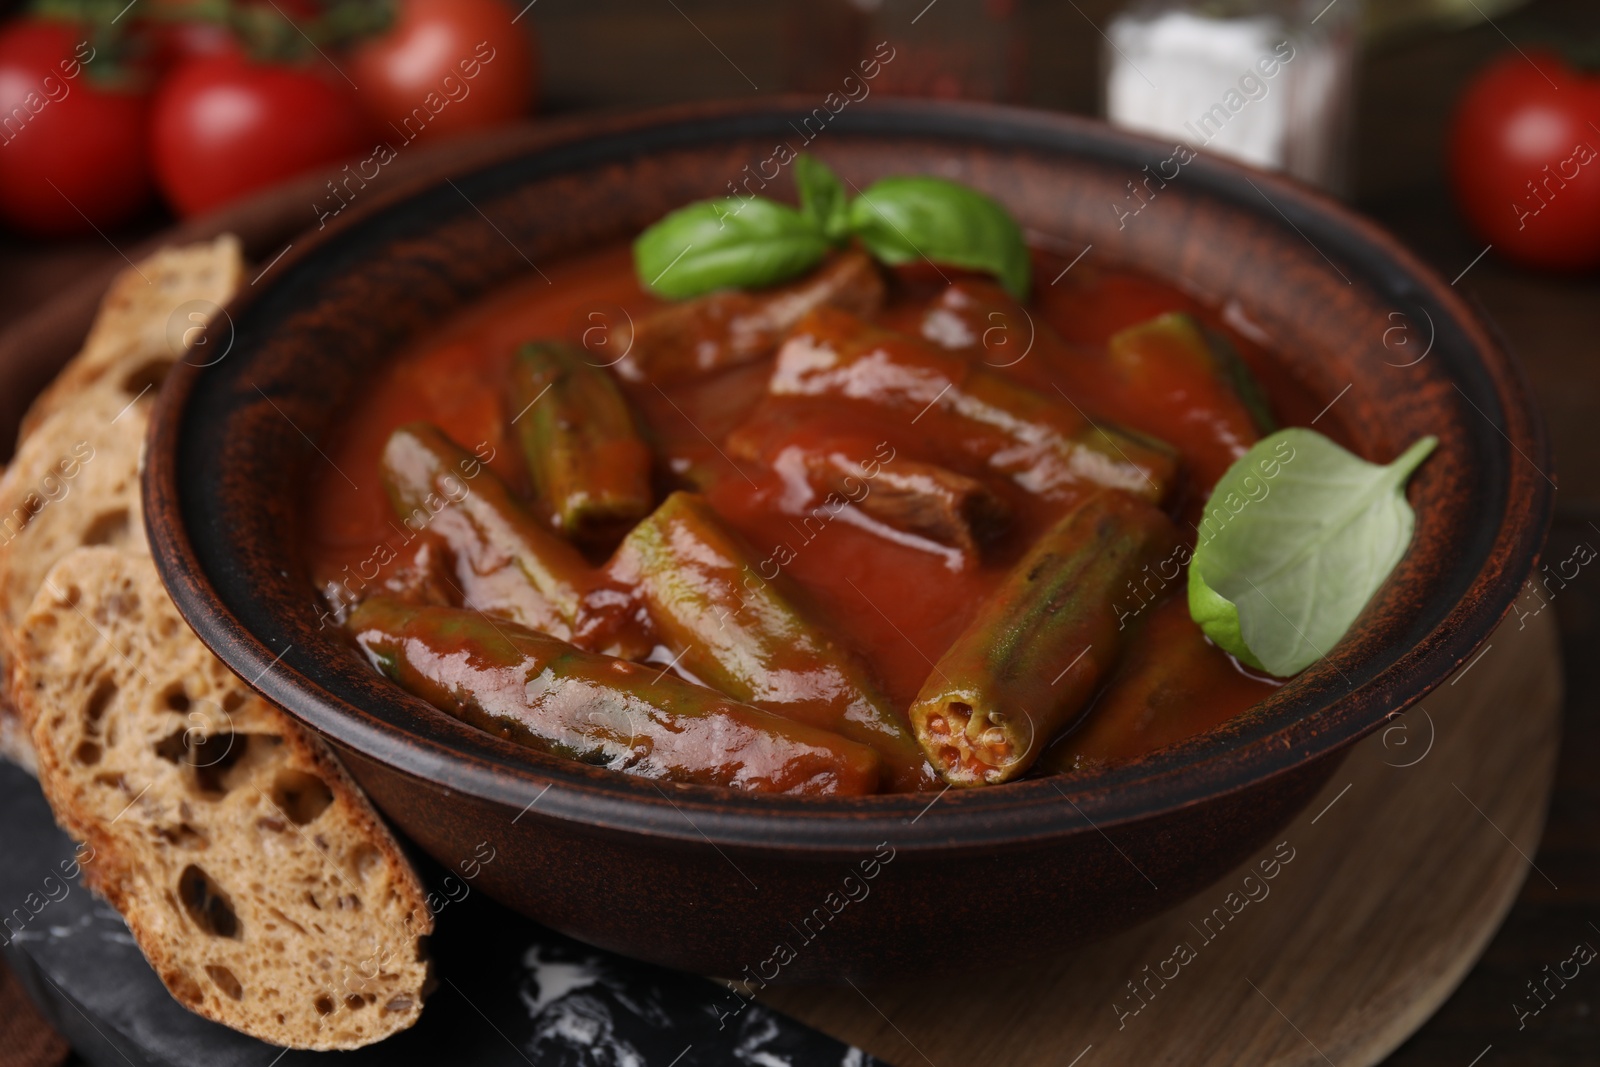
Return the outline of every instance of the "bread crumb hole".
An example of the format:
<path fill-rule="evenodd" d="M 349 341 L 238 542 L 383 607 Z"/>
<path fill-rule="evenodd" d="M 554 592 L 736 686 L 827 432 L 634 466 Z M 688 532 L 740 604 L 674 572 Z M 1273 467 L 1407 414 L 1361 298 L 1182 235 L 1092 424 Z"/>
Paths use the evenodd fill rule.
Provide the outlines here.
<path fill-rule="evenodd" d="M 174 827 L 157 827 L 155 832 L 162 840 L 175 847 L 194 850 L 203 850 L 209 846 L 209 842 L 205 835 L 196 830 L 186 821 Z"/>
<path fill-rule="evenodd" d="M 345 1004 L 348 1009 L 352 1011 L 358 1010 L 365 1007 L 367 1002 L 360 996 L 352 994 L 345 998 Z"/>
<path fill-rule="evenodd" d="M 172 364 L 170 360 L 160 359 L 143 364 L 133 369 L 123 378 L 121 387 L 124 393 L 137 399 L 144 395 L 149 390 L 159 389 L 166 377 Z"/>
<path fill-rule="evenodd" d="M 279 771 L 274 779 L 270 795 L 274 805 L 296 824 L 304 826 L 316 819 L 333 801 L 332 791 L 322 779 L 306 772 L 286 768 Z"/>
<path fill-rule="evenodd" d="M 100 761 L 102 754 L 100 745 L 92 741 L 85 740 L 78 745 L 73 753 L 77 762 L 86 765 L 94 765 Z"/>
<path fill-rule="evenodd" d="M 86 546 L 113 546 L 125 544 L 128 539 L 130 523 L 128 510 L 124 508 L 105 512 L 96 516 L 85 531 L 80 542 Z"/>
<path fill-rule="evenodd" d="M 384 1010 L 390 1012 L 401 1012 L 409 1010 L 413 1006 L 413 1001 L 410 997 L 404 996 L 396 996 L 387 1002 L 384 1006 Z"/>
<path fill-rule="evenodd" d="M 223 698 L 221 704 L 224 711 L 230 713 L 239 709 L 245 702 L 246 698 L 246 694 L 237 690 L 233 690 L 228 692 Z"/>
<path fill-rule="evenodd" d="M 314 1006 L 320 1015 L 326 1015 L 331 1014 L 334 1010 L 335 1006 L 331 997 L 326 994 L 319 994 L 314 1001 Z"/>
<path fill-rule="evenodd" d="M 276 908 L 268 907 L 271 914 L 284 923 L 294 929 L 302 935 L 307 933 L 305 927 L 292 919 Z"/>
<path fill-rule="evenodd" d="M 204 793 L 220 796 L 230 791 L 234 783 L 229 772 L 244 759 L 251 746 L 252 738 L 247 734 L 236 734 L 229 732 L 189 738 L 187 760 L 194 768 L 195 785 Z"/>
<path fill-rule="evenodd" d="M 370 878 L 382 865 L 382 853 L 371 845 L 362 844 L 351 852 L 350 865 L 358 879 L 364 881 Z"/>
<path fill-rule="evenodd" d="M 226 967 L 219 965 L 206 965 L 205 969 L 208 975 L 221 991 L 236 1001 L 243 999 L 243 990 L 242 985 L 233 973 Z"/>
<path fill-rule="evenodd" d="M 117 694 L 119 688 L 115 681 L 108 677 L 99 679 L 84 708 L 85 724 L 90 732 L 97 732 L 99 724 L 110 704 Z"/>
<path fill-rule="evenodd" d="M 189 710 L 191 702 L 183 685 L 180 683 L 169 688 L 163 695 L 163 700 L 166 707 L 173 712 L 182 713 Z"/>
<path fill-rule="evenodd" d="M 180 874 L 178 885 L 178 897 L 190 919 L 203 931 L 213 936 L 235 939 L 240 939 L 240 924 L 227 896 L 200 867 L 190 863 Z"/>
<path fill-rule="evenodd" d="M 169 735 L 156 743 L 152 746 L 156 756 L 175 764 L 183 762 L 187 752 L 186 740 L 187 728 L 178 728 Z"/>

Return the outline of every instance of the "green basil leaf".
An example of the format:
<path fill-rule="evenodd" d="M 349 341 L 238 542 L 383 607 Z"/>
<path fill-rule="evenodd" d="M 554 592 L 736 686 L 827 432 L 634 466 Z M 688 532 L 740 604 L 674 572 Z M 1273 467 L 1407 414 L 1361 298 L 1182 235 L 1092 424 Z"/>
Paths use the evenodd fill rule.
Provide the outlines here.
<path fill-rule="evenodd" d="M 1415 516 L 1404 495 L 1406 480 L 1438 444 L 1434 436 L 1423 437 L 1387 466 L 1367 463 L 1313 430 L 1289 427 L 1262 439 L 1228 469 L 1211 493 L 1190 567 L 1188 591 L 1191 616 L 1214 642 L 1251 666 L 1281 677 L 1292 676 L 1332 650 L 1404 555 L 1412 537 Z"/>
<path fill-rule="evenodd" d="M 726 198 L 693 203 L 668 215 L 639 235 L 634 244 L 635 269 L 642 285 L 665 297 L 680 299 L 727 287 L 757 288 L 788 280 L 815 266 L 831 247 L 823 233 L 812 221 L 793 208 L 764 198 Z"/>
<path fill-rule="evenodd" d="M 850 205 L 851 229 L 878 259 L 892 265 L 926 258 L 936 263 L 982 271 L 996 275 L 1009 293 L 1020 301 L 1027 298 L 1032 264 L 1020 228 L 1003 207 L 994 200 L 966 186 L 935 177 L 907 176 L 883 178 L 861 193 Z"/>
<path fill-rule="evenodd" d="M 802 212 L 830 241 L 839 242 L 849 235 L 848 197 L 843 185 L 831 169 L 819 160 L 806 154 L 799 154 L 794 161 L 794 175 Z"/>

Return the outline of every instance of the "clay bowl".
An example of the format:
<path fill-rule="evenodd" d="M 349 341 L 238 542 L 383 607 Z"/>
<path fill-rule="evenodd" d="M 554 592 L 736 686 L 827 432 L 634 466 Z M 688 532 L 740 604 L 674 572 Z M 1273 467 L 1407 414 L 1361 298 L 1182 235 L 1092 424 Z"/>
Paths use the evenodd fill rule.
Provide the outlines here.
<path fill-rule="evenodd" d="M 1002 200 L 1038 238 L 1141 269 L 1236 308 L 1271 336 L 1289 375 L 1329 403 L 1363 455 L 1387 460 L 1424 433 L 1442 442 L 1410 487 L 1419 520 L 1410 553 L 1344 642 L 1270 699 L 1213 733 L 1097 774 L 926 796 L 814 799 L 752 797 L 709 788 L 667 787 L 533 753 L 463 725 L 378 678 L 334 629 L 324 629 L 296 536 L 308 472 L 325 461 L 315 446 L 396 348 L 499 285 L 575 250 L 629 236 L 681 203 L 721 193 L 785 142 L 800 148 L 812 101 L 764 100 L 549 127 L 453 179 L 356 206 L 325 230 L 303 238 L 213 326 L 212 366 L 181 365 L 168 382 L 151 432 L 144 491 L 151 544 L 174 600 L 205 641 L 241 676 L 330 740 L 384 813 L 447 868 L 471 859 L 483 841 L 496 851 L 472 885 L 563 932 L 633 957 L 700 972 L 783 981 L 881 978 L 1065 948 L 1128 927 L 1205 887 L 1270 840 L 1327 780 L 1345 749 L 1423 696 L 1475 651 L 1505 612 L 1532 567 L 1551 516 L 1547 441 L 1516 366 L 1471 308 L 1391 237 L 1333 202 L 1295 184 L 1203 157 L 1151 193 L 1136 216 L 1128 187 L 1173 155 L 1172 147 L 1079 119 L 983 106 L 874 101 L 831 117 L 812 148 L 857 186 L 889 173 L 936 172 L 976 185 Z"/>

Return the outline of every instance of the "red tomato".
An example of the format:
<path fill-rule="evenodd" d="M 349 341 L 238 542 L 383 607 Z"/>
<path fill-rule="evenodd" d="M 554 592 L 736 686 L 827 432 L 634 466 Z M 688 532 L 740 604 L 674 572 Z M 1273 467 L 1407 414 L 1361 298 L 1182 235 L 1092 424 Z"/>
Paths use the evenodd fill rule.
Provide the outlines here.
<path fill-rule="evenodd" d="M 197 21 L 151 23 L 145 29 L 145 35 L 150 44 L 150 66 L 159 71 L 168 71 L 191 61 L 226 54 L 238 54 L 241 48 L 230 29 L 217 23 Z"/>
<path fill-rule="evenodd" d="M 1581 269 L 1600 264 L 1600 129 L 1600 79 L 1577 72 L 1555 53 L 1534 50 L 1526 56 L 1511 52 L 1487 66 L 1469 85 L 1458 106 L 1450 136 L 1450 170 L 1457 199 L 1472 228 L 1500 254 L 1525 265 L 1554 269 Z"/>
<path fill-rule="evenodd" d="M 17 228 L 39 235 L 73 235 L 111 227 L 128 220 L 146 204 L 152 189 L 146 152 L 149 99 L 143 90 L 114 88 L 95 81 L 106 65 L 87 41 L 87 33 L 65 22 L 25 19 L 0 30 L 0 216 Z"/>
<path fill-rule="evenodd" d="M 332 70 L 255 63 L 234 54 L 187 63 L 170 77 L 157 93 L 152 128 L 155 172 L 162 191 L 174 207 L 185 216 L 199 213 L 322 164 L 352 156 L 374 146 L 368 121 L 355 100 L 355 91 Z"/>
<path fill-rule="evenodd" d="M 360 97 L 376 120 L 392 127 L 408 141 L 448 136 L 507 122 L 526 113 L 534 103 L 536 60 L 530 25 L 514 21 L 516 12 L 500 0 L 399 0 L 397 21 L 386 33 L 357 45 L 350 55 L 350 74 L 360 87 Z"/>

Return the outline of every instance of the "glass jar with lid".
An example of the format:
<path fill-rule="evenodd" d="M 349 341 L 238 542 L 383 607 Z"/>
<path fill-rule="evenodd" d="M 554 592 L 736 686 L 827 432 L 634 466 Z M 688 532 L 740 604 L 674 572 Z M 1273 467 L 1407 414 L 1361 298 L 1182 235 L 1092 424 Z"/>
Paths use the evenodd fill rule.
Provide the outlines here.
<path fill-rule="evenodd" d="M 1278 170 L 1333 191 L 1341 191 L 1348 173 L 1348 135 L 1352 104 L 1360 0 L 1146 0 L 1123 11 L 1107 26 L 1104 59 L 1104 111 L 1110 121 L 1129 129 L 1182 142 L 1198 154 L 1211 151 L 1268 169 Z"/>

